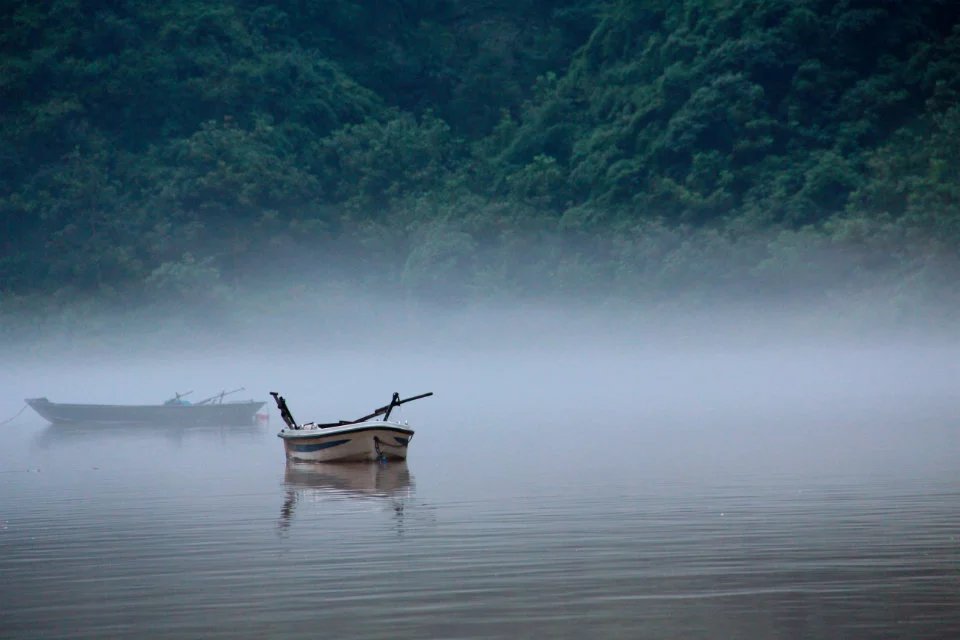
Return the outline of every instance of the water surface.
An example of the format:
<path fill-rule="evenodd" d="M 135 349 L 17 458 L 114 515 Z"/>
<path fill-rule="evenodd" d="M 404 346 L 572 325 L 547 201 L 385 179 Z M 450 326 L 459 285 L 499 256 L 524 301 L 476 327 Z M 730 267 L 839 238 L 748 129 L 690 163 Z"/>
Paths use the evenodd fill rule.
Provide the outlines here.
<path fill-rule="evenodd" d="M 64 427 L 47 425 L 30 411 L 2 429 L 0 452 L 0 636 L 7 638 L 203 637 L 208 638 L 523 638 L 960 638 L 960 449 L 948 386 L 911 388 L 891 373 L 884 394 L 872 394 L 836 368 L 827 380 L 781 369 L 785 384 L 753 393 L 772 369 L 754 360 L 754 376 L 727 381 L 702 357 L 696 369 L 666 366 L 629 371 L 612 359 L 604 364 L 618 373 L 595 387 L 587 383 L 605 368 L 571 356 L 495 370 L 480 356 L 459 377 L 407 379 L 402 395 L 434 390 L 438 397 L 406 406 L 402 415 L 417 428 L 408 462 L 364 465 L 286 464 L 274 412 L 271 425 L 223 428 Z M 352 417 L 388 400 L 394 386 L 365 403 L 286 392 L 293 412 L 303 419 Z M 685 397 L 667 393 L 683 372 L 702 377 Z M 18 396 L 3 405 L 6 416 L 17 410 Z M 339 405 L 327 414 L 315 409 L 325 402 Z M 524 393 L 524 381 L 540 380 L 534 391 Z M 872 371 L 874 388 L 887 375 Z M 470 391 L 484 388 L 484 402 Z"/>

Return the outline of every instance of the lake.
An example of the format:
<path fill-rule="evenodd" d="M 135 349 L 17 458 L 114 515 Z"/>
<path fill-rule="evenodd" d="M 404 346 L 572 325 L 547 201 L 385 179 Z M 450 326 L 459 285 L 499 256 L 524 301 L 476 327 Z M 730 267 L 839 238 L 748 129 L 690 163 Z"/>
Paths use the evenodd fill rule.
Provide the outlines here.
<path fill-rule="evenodd" d="M 417 429 L 407 463 L 332 465 L 288 464 L 284 459 L 275 408 L 268 426 L 168 428 L 50 426 L 29 409 L 0 430 L 0 638 L 585 638 L 960 638 L 960 461 L 955 366 L 951 353 L 869 351 L 846 353 L 702 353 L 653 358 L 624 353 L 544 352 L 531 356 L 497 354 L 409 355 L 399 367 L 377 368 L 382 354 L 342 354 L 336 372 L 295 379 L 276 365 L 240 363 L 230 369 L 258 400 L 279 389 L 299 420 L 353 418 L 387 402 L 395 389 L 405 396 L 434 390 L 436 397 L 405 405 L 400 416 Z M 6 373 L 2 420 L 18 411 L 24 396 L 45 395 L 56 401 L 160 400 L 185 376 L 180 363 L 131 360 L 60 367 L 31 362 Z M 193 364 L 196 372 L 227 371 L 212 355 Z"/>

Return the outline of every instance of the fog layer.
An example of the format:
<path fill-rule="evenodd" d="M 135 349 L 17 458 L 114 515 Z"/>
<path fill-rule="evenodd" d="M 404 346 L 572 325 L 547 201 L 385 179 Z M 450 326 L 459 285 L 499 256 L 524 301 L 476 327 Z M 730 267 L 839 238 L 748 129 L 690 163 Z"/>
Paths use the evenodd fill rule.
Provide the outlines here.
<path fill-rule="evenodd" d="M 529 458 L 532 470 L 547 465 L 585 465 L 599 471 L 606 461 L 659 468 L 683 465 L 690 472 L 762 466 L 773 470 L 817 465 L 827 470 L 895 474 L 905 469 L 950 468 L 958 452 L 956 429 L 960 347 L 945 334 L 891 331 L 858 333 L 779 323 L 777 314 L 646 315 L 639 309 L 506 308 L 416 315 L 396 304 L 370 302 L 370 307 L 332 316 L 284 313 L 248 319 L 245 329 L 232 333 L 189 332 L 166 344 L 134 329 L 103 344 L 72 344 L 66 339 L 7 352 L 0 419 L 14 414 L 28 397 L 44 396 L 59 402 L 156 403 L 189 390 L 195 399 L 242 387 L 231 399 L 269 399 L 268 391 L 283 393 L 299 422 L 353 419 L 387 402 L 394 390 L 404 396 L 433 391 L 436 396 L 404 407 L 401 415 L 420 430 L 410 464 L 427 464 L 431 455 L 462 455 L 489 463 L 508 455 Z M 5 428 L 40 420 L 29 411 Z M 271 402 L 272 428 L 281 423 Z"/>

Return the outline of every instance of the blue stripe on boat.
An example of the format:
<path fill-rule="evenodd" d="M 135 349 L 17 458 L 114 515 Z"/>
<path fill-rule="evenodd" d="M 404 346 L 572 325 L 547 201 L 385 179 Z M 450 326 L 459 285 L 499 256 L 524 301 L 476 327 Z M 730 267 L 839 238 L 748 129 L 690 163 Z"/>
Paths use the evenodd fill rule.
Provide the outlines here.
<path fill-rule="evenodd" d="M 403 438 L 396 436 L 394 436 L 395 440 L 401 445 L 404 446 L 408 446 L 409 439 L 407 438 Z"/>
<path fill-rule="evenodd" d="M 316 444 L 291 444 L 290 448 L 295 451 L 300 452 L 309 452 L 316 451 L 344 444 L 350 442 L 350 439 L 344 439 Z"/>

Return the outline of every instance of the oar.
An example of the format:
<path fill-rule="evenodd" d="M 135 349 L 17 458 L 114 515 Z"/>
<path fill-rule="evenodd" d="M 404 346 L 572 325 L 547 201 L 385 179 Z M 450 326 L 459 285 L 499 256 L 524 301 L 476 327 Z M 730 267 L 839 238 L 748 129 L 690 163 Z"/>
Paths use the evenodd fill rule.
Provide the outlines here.
<path fill-rule="evenodd" d="M 184 393 L 175 392 L 175 398 L 166 401 L 164 404 L 179 404 L 180 399 L 194 392 L 190 390 Z"/>
<path fill-rule="evenodd" d="M 433 392 L 429 392 L 401 400 L 399 398 L 399 394 L 395 392 L 391 403 L 374 411 L 374 412 L 361 418 L 354 420 L 353 423 L 363 422 L 382 414 L 385 414 L 384 420 L 388 419 L 391 411 L 395 407 L 411 401 L 434 395 Z"/>
<path fill-rule="evenodd" d="M 230 395 L 237 392 L 246 390 L 242 387 L 228 392 L 223 391 L 210 397 L 196 403 L 196 405 L 203 405 L 208 403 L 215 399 L 219 399 L 218 402 L 222 402 L 223 396 Z"/>
<path fill-rule="evenodd" d="M 296 429 L 297 425 L 293 417 L 288 408 L 284 398 L 277 393 L 279 392 L 270 392 L 270 395 L 274 398 L 283 419 L 290 429 Z"/>

